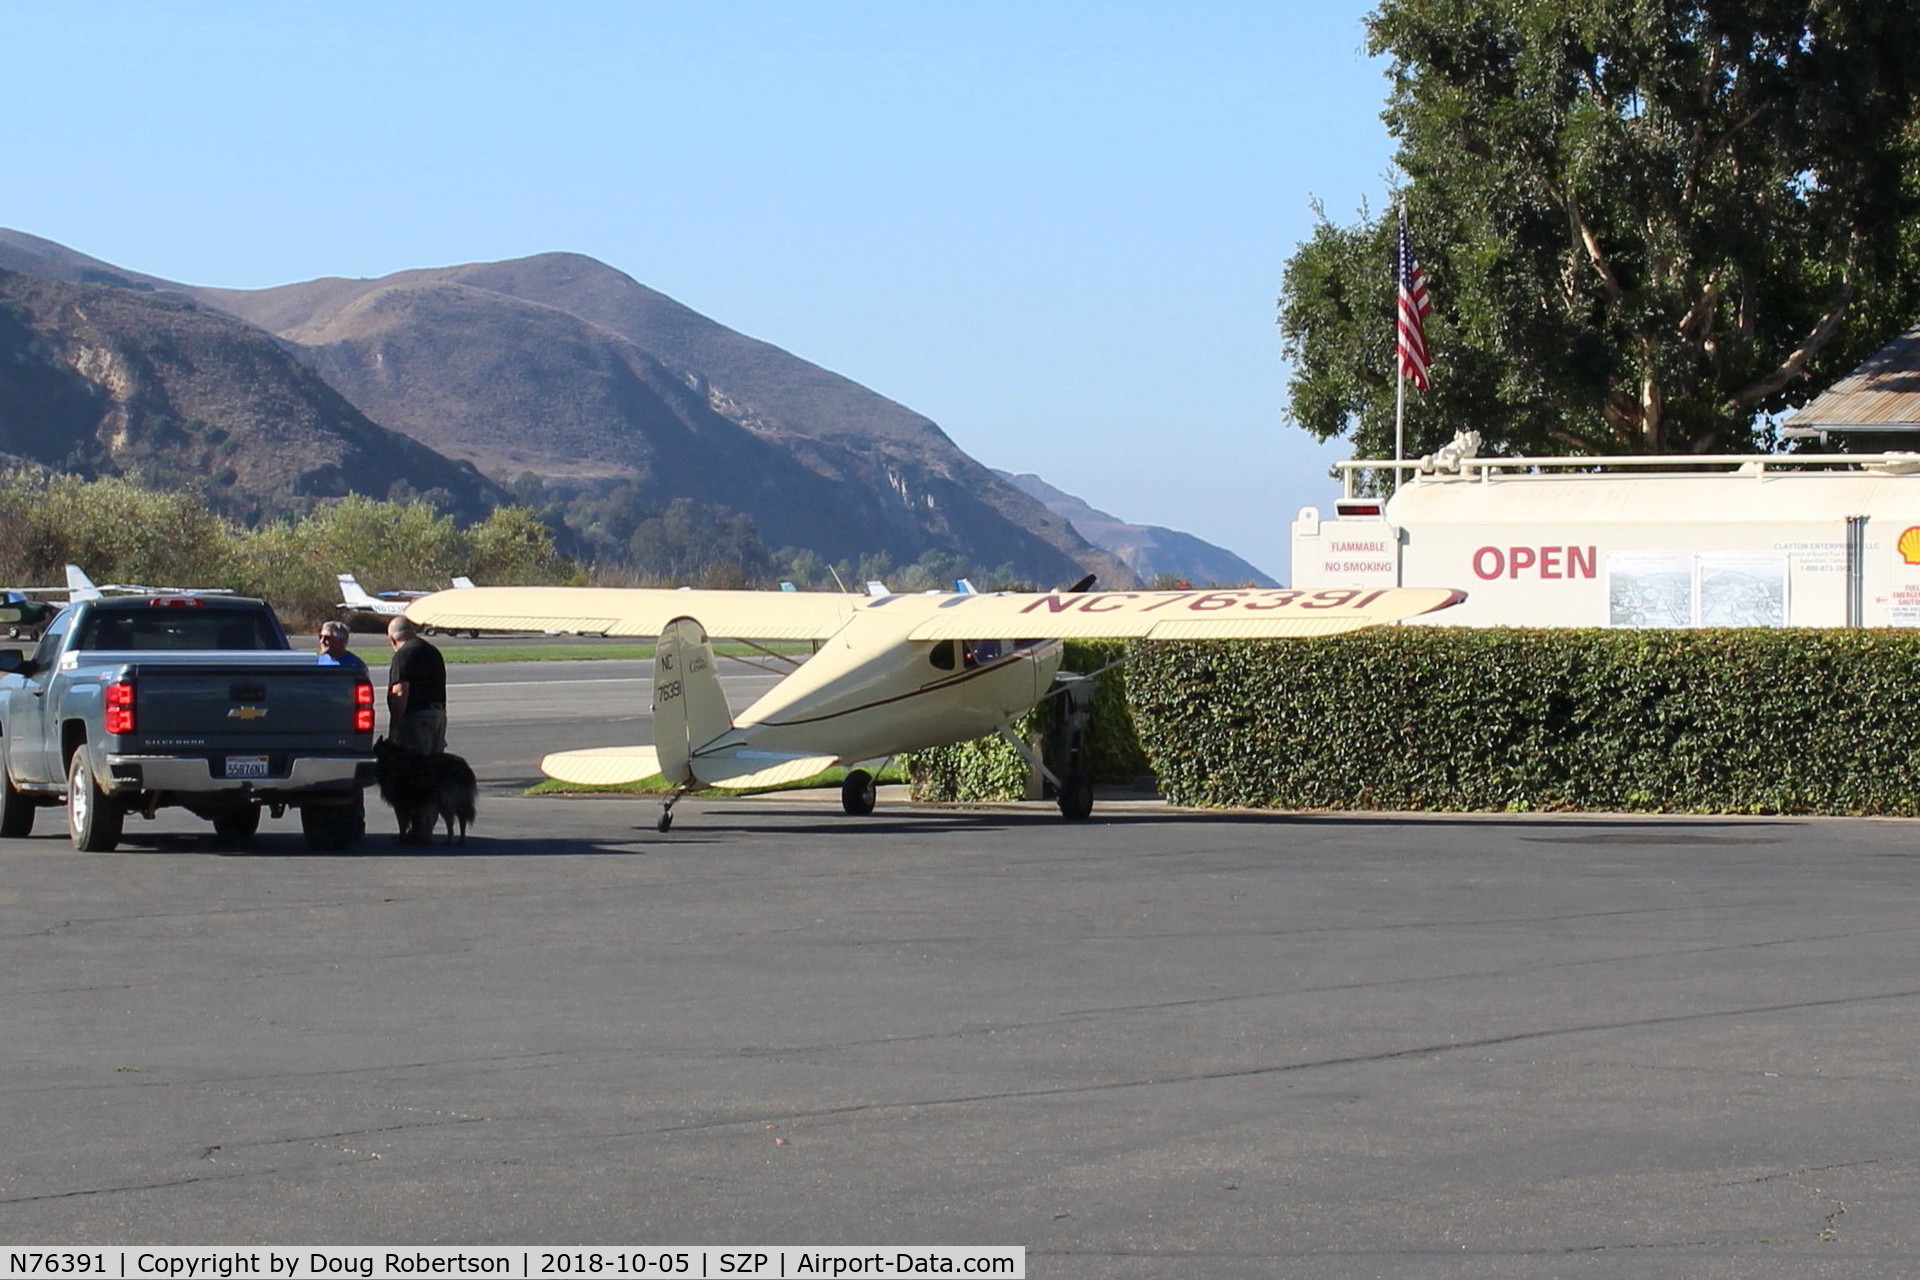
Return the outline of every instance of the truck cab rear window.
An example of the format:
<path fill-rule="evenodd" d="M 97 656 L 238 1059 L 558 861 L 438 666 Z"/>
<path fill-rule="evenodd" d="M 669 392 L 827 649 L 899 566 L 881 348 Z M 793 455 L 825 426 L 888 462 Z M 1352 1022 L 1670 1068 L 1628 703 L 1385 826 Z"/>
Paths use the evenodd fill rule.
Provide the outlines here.
<path fill-rule="evenodd" d="M 275 650 L 284 648 L 261 613 L 203 609 L 186 609 L 97 612 L 88 619 L 78 648 L 85 650 L 130 651 Z"/>

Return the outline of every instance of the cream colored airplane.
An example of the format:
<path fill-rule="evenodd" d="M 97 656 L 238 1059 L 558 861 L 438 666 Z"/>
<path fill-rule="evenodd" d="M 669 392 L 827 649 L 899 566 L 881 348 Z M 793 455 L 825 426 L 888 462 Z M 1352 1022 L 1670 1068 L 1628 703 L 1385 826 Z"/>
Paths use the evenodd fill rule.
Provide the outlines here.
<path fill-rule="evenodd" d="M 479 587 L 440 592 L 406 604 L 409 618 L 440 629 L 563 631 L 609 636 L 658 637 L 652 700 L 655 744 L 586 748 L 547 755 L 540 766 L 550 777 L 580 784 L 617 784 L 660 774 L 674 786 L 657 826 L 670 828 L 673 804 L 693 786 L 765 787 L 809 777 L 833 765 L 849 767 L 841 799 L 848 814 L 869 814 L 874 806 L 873 770 L 895 755 L 999 733 L 1054 784 L 1063 816 L 1084 819 L 1092 809 L 1092 787 L 1078 771 L 1055 777 L 1009 727 L 1044 698 L 1066 692 L 1087 678 L 1059 672 L 1065 638 L 1238 639 L 1328 636 L 1447 608 L 1466 596 L 1448 589 L 1223 590 L 849 595 L 779 591 L 516 587 Z M 751 642 L 808 641 L 816 651 L 736 719 L 730 712 L 715 669 L 714 636 Z"/>

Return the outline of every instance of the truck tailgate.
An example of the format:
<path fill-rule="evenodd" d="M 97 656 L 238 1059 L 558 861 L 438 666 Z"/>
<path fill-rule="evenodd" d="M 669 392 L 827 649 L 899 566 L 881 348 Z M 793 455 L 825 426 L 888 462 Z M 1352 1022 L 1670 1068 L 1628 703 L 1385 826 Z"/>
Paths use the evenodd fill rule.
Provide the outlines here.
<path fill-rule="evenodd" d="M 223 660 L 201 664 L 132 662 L 126 671 L 134 686 L 135 732 L 123 740 L 124 747 L 284 750 L 364 749 L 364 735 L 355 731 L 356 686 L 367 680 L 366 672 L 353 668 L 317 666 L 308 658 L 291 661 L 278 654 L 273 662 Z"/>

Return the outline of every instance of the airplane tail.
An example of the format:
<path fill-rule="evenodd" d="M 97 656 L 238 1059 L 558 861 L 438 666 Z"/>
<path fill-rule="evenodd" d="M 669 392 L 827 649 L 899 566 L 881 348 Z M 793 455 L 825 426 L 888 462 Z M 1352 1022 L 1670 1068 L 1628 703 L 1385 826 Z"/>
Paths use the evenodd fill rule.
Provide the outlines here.
<path fill-rule="evenodd" d="M 474 589 L 475 585 L 469 577 L 463 576 L 453 576 L 451 579 L 452 584 L 455 589 Z"/>
<path fill-rule="evenodd" d="M 652 708 L 655 744 L 663 776 L 673 782 L 708 781 L 694 765 L 694 752 L 733 729 L 732 716 L 720 683 L 711 646 L 703 626 L 693 618 L 681 617 L 669 622 L 656 641 Z"/>
<path fill-rule="evenodd" d="M 66 564 L 65 571 L 69 602 L 75 602 L 101 599 L 102 592 L 84 571 L 74 564 Z"/>
<path fill-rule="evenodd" d="M 352 573 L 341 573 L 336 576 L 344 605 L 359 607 L 371 607 L 379 602 L 367 594 Z"/>
<path fill-rule="evenodd" d="M 738 740 L 726 741 L 734 727 L 708 637 L 701 624 L 688 616 L 668 622 L 656 641 L 652 708 L 655 745 L 650 746 L 591 748 L 551 754 L 540 765 L 549 776 L 567 782 L 604 785 L 635 781 L 657 774 L 676 786 L 699 784 L 739 789 L 767 787 L 809 778 L 835 763 L 833 755 L 758 749 Z"/>

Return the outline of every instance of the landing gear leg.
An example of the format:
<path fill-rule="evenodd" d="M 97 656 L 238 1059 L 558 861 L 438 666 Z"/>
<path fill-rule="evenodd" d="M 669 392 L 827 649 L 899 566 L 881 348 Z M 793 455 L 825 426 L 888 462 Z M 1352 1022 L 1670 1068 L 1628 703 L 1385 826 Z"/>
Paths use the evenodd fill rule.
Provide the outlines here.
<path fill-rule="evenodd" d="M 1053 787 L 1061 816 L 1070 821 L 1084 820 L 1090 816 L 1093 805 L 1093 788 L 1090 780 L 1082 770 L 1083 747 L 1096 689 L 1096 675 L 1081 675 L 1063 672 L 1056 675 L 1056 681 L 1061 687 L 1054 692 L 1066 699 L 1060 718 L 1060 738 L 1056 742 L 1056 751 L 1063 764 L 1063 774 L 1056 774 L 1045 765 L 1039 753 L 1012 731 L 1010 725 L 1002 725 L 997 731 L 1034 771 Z"/>
<path fill-rule="evenodd" d="M 669 832 L 672 826 L 673 818 L 672 810 L 677 801 L 684 796 L 689 788 L 685 786 L 681 786 L 671 793 L 665 803 L 656 824 L 657 831 L 663 834 Z"/>
<path fill-rule="evenodd" d="M 1062 737 L 1059 753 L 1064 765 L 1064 776 L 1056 783 L 1057 803 L 1061 816 L 1070 821 L 1084 820 L 1090 816 L 1093 805 L 1093 787 L 1082 766 L 1086 736 L 1097 686 L 1095 677 L 1061 673 L 1055 678 L 1064 688 L 1064 704 L 1061 709 L 1059 732 Z"/>
<path fill-rule="evenodd" d="M 1030 766 L 1046 780 L 1054 789 L 1062 816 L 1070 820 L 1086 819 L 1091 814 L 1093 799 L 1092 787 L 1085 775 L 1075 770 L 1061 776 L 1049 770 L 1038 754 L 1007 726 L 1003 726 L 998 732 Z"/>

